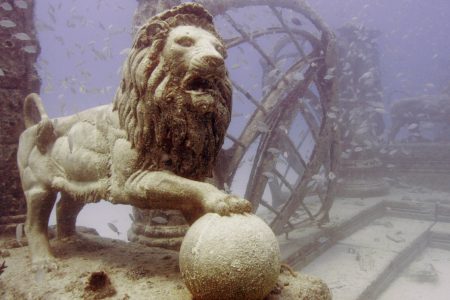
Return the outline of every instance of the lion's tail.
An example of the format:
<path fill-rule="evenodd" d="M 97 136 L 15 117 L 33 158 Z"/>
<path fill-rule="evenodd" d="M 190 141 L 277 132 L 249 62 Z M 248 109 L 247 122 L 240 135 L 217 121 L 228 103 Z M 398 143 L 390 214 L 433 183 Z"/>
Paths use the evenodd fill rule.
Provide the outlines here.
<path fill-rule="evenodd" d="M 24 105 L 24 117 L 25 127 L 28 128 L 33 126 L 37 124 L 36 143 L 37 147 L 41 153 L 45 153 L 47 149 L 47 145 L 53 142 L 56 138 L 52 121 L 48 117 L 43 105 L 42 101 L 39 95 L 35 93 L 31 93 L 25 98 Z M 33 113 L 36 109 L 39 113 L 40 120 L 36 121 L 33 117 Z"/>
<path fill-rule="evenodd" d="M 39 113 L 40 120 L 41 121 L 45 120 L 43 119 L 48 119 L 48 116 L 45 110 L 41 99 L 39 95 L 35 93 L 30 93 L 25 99 L 23 108 L 24 112 L 24 117 L 25 127 L 28 128 L 35 125 L 39 122 L 39 120 L 37 123 L 34 117 L 33 119 L 33 110 L 34 112 L 36 108 Z"/>

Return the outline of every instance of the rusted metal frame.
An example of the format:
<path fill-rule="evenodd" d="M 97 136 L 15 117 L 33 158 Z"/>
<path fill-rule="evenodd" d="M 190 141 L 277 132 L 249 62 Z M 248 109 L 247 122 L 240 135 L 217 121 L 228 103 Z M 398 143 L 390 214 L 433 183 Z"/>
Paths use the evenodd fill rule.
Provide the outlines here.
<path fill-rule="evenodd" d="M 236 23 L 230 15 L 224 12 L 223 16 L 233 27 L 256 51 L 263 57 L 268 64 L 274 68 L 277 68 L 276 64 L 272 60 L 263 50 L 256 42 L 253 37 L 252 37 Z M 284 83 L 288 85 L 290 83 L 286 80 L 285 76 L 282 76 L 280 80 L 284 81 Z M 305 55 L 303 58 L 308 62 L 308 57 Z"/>
<path fill-rule="evenodd" d="M 245 194 L 245 198 L 249 200 L 253 205 L 254 210 L 256 211 L 259 201 L 262 197 L 263 189 L 267 182 L 267 177 L 262 175 L 263 171 L 268 169 L 272 169 L 275 162 L 275 157 L 276 156 L 272 155 L 271 159 L 265 159 L 265 152 L 268 147 L 268 142 L 272 134 L 274 129 L 278 122 L 279 114 L 280 113 L 279 109 L 274 109 L 266 118 L 266 123 L 270 129 L 270 131 L 261 135 L 261 140 L 256 151 L 255 156 L 254 163 L 249 177 L 250 179 L 247 185 Z M 254 194 L 256 190 L 259 194 Z"/>
<path fill-rule="evenodd" d="M 325 94 L 323 90 L 323 88 L 320 81 L 323 77 L 320 79 L 315 78 L 314 82 L 319 93 L 319 98 L 321 99 L 320 103 L 322 108 L 322 116 L 323 120 L 326 116 L 327 117 L 326 115 L 329 110 L 328 110 L 331 105 L 328 105 L 327 101 L 323 101 Z"/>
<path fill-rule="evenodd" d="M 309 216 L 305 219 L 299 219 L 305 216 L 308 216 L 306 212 L 301 213 L 297 210 L 292 214 L 291 219 L 296 212 L 297 212 L 299 221 L 297 222 L 293 222 L 290 218 L 289 221 L 288 222 L 292 225 L 289 225 L 289 228 L 284 227 L 281 232 L 282 233 L 287 233 L 293 229 L 299 228 L 301 226 L 306 224 L 310 224 L 313 221 L 320 221 L 320 216 L 322 212 L 322 206 L 321 209 L 320 209 L 314 213 L 311 213 L 312 217 L 311 219 Z M 303 204 L 306 205 L 304 202 L 305 197 L 303 200 Z"/>
<path fill-rule="evenodd" d="M 269 5 L 270 8 L 274 14 L 277 18 L 281 25 L 283 29 L 285 29 L 287 33 L 292 40 L 297 50 L 303 58 L 307 56 L 296 39 L 293 34 L 291 30 L 285 23 L 282 17 L 280 12 L 272 5 Z"/>
<path fill-rule="evenodd" d="M 283 228 L 281 232 L 278 234 L 288 233 L 291 231 L 307 224 L 311 224 L 311 219 L 309 218 L 308 218 L 295 222 L 289 221 L 290 225 L 289 224 L 289 228 Z M 320 212 L 317 212 L 313 214 L 313 220 L 316 221 L 317 221 L 320 214 Z"/>
<path fill-rule="evenodd" d="M 244 31 L 232 18 L 229 14 L 225 13 L 224 12 L 223 16 L 233 27 L 245 40 L 247 42 L 255 48 L 259 53 L 266 61 L 268 64 L 275 68 L 277 66 L 276 65 L 270 58 L 261 48 L 248 33 Z"/>
<path fill-rule="evenodd" d="M 339 138 L 340 132 L 335 119 L 327 117 L 330 122 L 328 131 L 330 143 L 329 152 L 326 158 L 328 166 L 324 166 L 329 170 L 327 171 L 338 175 L 338 171 L 341 153 L 341 147 Z M 324 115 L 332 106 L 337 97 L 336 78 L 332 82 L 323 80 L 317 80 L 316 86 L 319 93 L 320 98 L 326 100 L 321 102 L 323 106 Z M 320 221 L 328 221 L 328 213 L 332 206 L 333 202 L 333 197 L 337 182 L 336 178 L 329 181 L 324 197 L 320 194 L 319 197 L 323 204 L 319 212 L 324 214 Z M 328 57 L 329 67 L 336 67 L 336 57 Z M 335 43 L 333 40 L 329 43 Z"/>
<path fill-rule="evenodd" d="M 330 130 L 330 146 L 328 149 L 329 152 L 327 156 L 328 157 L 327 162 L 329 165 L 329 172 L 331 172 L 337 176 L 339 170 L 341 153 L 340 133 L 337 127 L 335 122 L 332 122 Z M 328 213 L 332 206 L 337 183 L 337 178 L 330 179 L 329 177 L 329 182 L 323 198 L 321 196 L 320 198 L 323 204 L 320 211 L 323 215 L 322 220 L 328 219 Z"/>
<path fill-rule="evenodd" d="M 334 39 L 334 34 L 330 28 L 315 12 L 304 0 L 244 0 L 225 0 L 220 2 L 213 0 L 194 0 L 194 2 L 201 3 L 215 16 L 224 14 L 228 9 L 251 6 L 269 6 L 274 5 L 292 10 L 303 15 L 307 19 L 316 27 L 318 31 L 322 33 L 322 43 L 327 45 L 329 41 Z M 304 31 L 306 34 L 315 38 L 311 33 Z M 297 32 L 298 30 L 291 29 L 292 32 Z"/>
<path fill-rule="evenodd" d="M 325 151 L 324 150 L 330 141 L 329 134 L 333 121 L 329 118 L 325 117 L 321 127 L 320 133 L 312 154 L 311 159 L 303 175 L 302 180 L 283 207 L 280 212 L 281 217 L 277 217 L 272 221 L 270 225 L 276 234 L 282 233 L 284 226 L 291 216 L 303 202 L 303 200 L 307 192 L 307 183 L 311 180 L 312 176 L 318 172 L 322 164 L 321 162 L 326 158 L 325 153 L 320 152 L 319 150 Z"/>
<path fill-rule="evenodd" d="M 295 106 L 295 99 L 284 98 L 279 105 L 275 107 L 267 117 L 265 122 L 269 124 L 270 131 L 262 135 L 258 148 L 255 155 L 255 161 L 250 176 L 251 180 L 248 184 L 245 197 L 255 204 L 253 208 L 257 208 L 257 202 L 261 197 L 267 182 L 266 176 L 263 176 L 263 172 L 269 170 L 273 170 L 276 160 L 276 155 L 275 155 L 266 151 L 271 146 L 279 144 L 272 141 L 281 135 L 283 131 L 279 129 L 280 123 L 286 127 L 290 127 L 292 122 L 295 117 L 295 110 L 286 108 L 286 106 Z"/>
<path fill-rule="evenodd" d="M 289 198 L 294 194 L 295 190 L 295 188 L 291 186 L 289 182 L 277 171 L 279 170 L 273 169 L 272 172 L 279 177 L 283 184 L 291 191 L 291 195 Z M 300 200 L 300 205 L 302 206 L 304 210 L 307 214 L 309 216 L 310 220 L 314 220 L 314 218 L 312 214 L 303 201 L 303 199 Z M 281 213 L 281 211 L 279 215 L 283 214 Z"/>
<path fill-rule="evenodd" d="M 336 99 L 336 85 L 335 78 L 328 83 L 327 89 L 320 84 L 317 86 L 319 95 L 324 105 L 324 117 L 319 135 L 319 138 L 314 148 L 311 159 L 300 183 L 296 190 L 296 192 L 291 195 L 290 200 L 297 194 L 297 199 L 304 199 L 307 191 L 307 184 L 311 179 L 313 175 L 319 171 L 322 161 L 326 160 L 326 155 L 323 151 L 328 148 L 326 144 L 330 144 L 330 134 L 331 130 L 338 130 L 333 127 L 335 122 L 326 115 L 326 112 L 331 105 Z M 298 207 L 300 203 L 294 201 L 288 200 L 280 212 L 281 218 L 277 218 L 272 221 L 271 226 L 275 233 L 281 233 L 286 222 Z M 336 63 L 335 41 L 334 36 L 330 36 L 328 47 L 325 59 L 327 69 L 330 67 L 335 67 Z M 322 79 L 325 75 L 327 70 L 321 70 Z M 335 161 L 336 166 L 340 161 Z"/>
<path fill-rule="evenodd" d="M 231 153 L 229 162 L 228 163 L 228 169 L 226 173 L 229 174 L 227 181 L 229 185 L 236 170 L 237 166 L 241 160 L 247 148 L 259 134 L 256 127 L 256 123 L 259 121 L 263 121 L 266 116 L 259 110 L 255 110 L 246 126 L 246 130 L 243 131 L 238 139 L 245 147 L 235 147 Z M 267 94 L 261 102 L 266 111 L 270 111 L 280 103 L 283 101 L 279 96 L 287 86 L 283 81 L 279 81 L 277 87 Z M 294 88 L 297 94 L 302 92 L 310 83 L 313 80 L 312 75 L 308 76 Z M 301 63 L 299 67 L 303 66 Z M 292 72 L 296 71 L 295 68 Z"/>
<path fill-rule="evenodd" d="M 279 215 L 279 212 L 277 211 L 269 204 L 263 199 L 261 199 L 260 202 L 261 205 L 266 208 L 270 211 L 276 215 Z"/>
<path fill-rule="evenodd" d="M 270 119 L 270 123 L 273 124 L 274 121 L 276 125 L 279 123 L 279 116 L 278 117 L 274 117 L 275 115 L 279 115 L 281 113 L 281 107 L 282 103 L 284 103 L 288 102 L 286 97 L 285 99 L 281 100 L 279 106 L 277 106 L 275 110 L 271 112 L 270 116 L 266 116 Z M 260 158 L 264 154 L 260 152 L 261 150 L 265 151 L 266 147 L 262 147 L 265 143 L 260 141 L 260 146 L 259 144 L 257 152 L 255 156 L 255 157 Z M 255 168 L 258 168 L 258 165 L 254 165 L 256 166 L 252 169 L 251 177 L 249 178 L 253 178 Z M 247 127 L 249 127 L 252 122 L 254 114 L 253 114 L 252 118 L 248 124 Z M 249 184 L 249 188 L 246 190 L 250 191 L 252 186 L 251 182 Z M 264 135 L 266 136 L 262 138 L 267 140 L 268 136 L 269 135 Z M 301 63 L 298 67 L 300 68 L 303 67 Z M 273 128 L 276 126 L 274 125 L 268 128 Z M 269 120 L 265 120 L 266 124 Z M 250 196 L 250 194 L 246 193 L 246 195 Z M 297 70 L 297 67 L 292 69 Z M 311 75 L 311 81 L 313 76 L 314 75 Z M 291 99 L 291 102 L 296 101 Z M 291 96 L 292 98 L 292 94 L 290 94 Z M 293 72 L 292 70 L 289 71 Z"/>
<path fill-rule="evenodd" d="M 305 119 L 305 120 L 313 133 L 313 137 L 315 141 L 317 137 L 318 127 L 315 121 L 316 117 L 311 113 L 313 112 L 308 112 L 301 106 L 299 106 L 300 110 L 300 111 Z M 322 48 L 319 41 L 317 39 L 318 43 L 318 44 L 314 45 L 311 43 L 313 47 L 312 55 L 314 53 L 319 53 Z M 275 57 L 277 53 L 285 46 L 284 43 L 281 43 L 277 44 L 277 50 L 276 48 L 274 53 Z M 307 56 L 305 60 L 306 63 L 309 63 Z M 288 42 L 291 40 L 285 40 Z"/>
<path fill-rule="evenodd" d="M 294 188 L 286 179 L 276 168 L 274 168 L 270 171 L 272 172 L 278 177 L 285 186 L 289 189 L 291 193 L 294 192 Z"/>
<path fill-rule="evenodd" d="M 226 136 L 229 139 L 234 143 L 240 146 L 241 147 L 246 148 L 247 146 L 239 141 L 240 140 L 227 133 Z"/>
<path fill-rule="evenodd" d="M 309 42 L 312 48 L 313 49 L 317 49 L 322 47 L 322 44 L 320 39 L 319 39 L 313 34 L 307 31 L 301 29 L 297 29 L 289 28 L 289 29 L 293 35 L 294 34 L 303 38 L 303 42 Z M 287 33 L 285 29 L 284 28 L 276 27 L 269 27 L 268 30 L 273 30 L 277 33 L 279 31 L 283 33 Z M 278 44 L 275 47 L 280 49 L 276 50 L 277 49 L 274 50 L 279 51 L 285 46 L 281 44 L 284 42 L 281 39 Z M 286 39 L 287 43 L 291 42 L 291 39 Z"/>
<path fill-rule="evenodd" d="M 284 48 L 292 43 L 292 40 L 289 35 L 282 35 L 273 47 L 272 50 L 271 56 L 277 61 L 286 57 L 291 58 L 293 57 L 297 59 L 298 57 L 298 53 L 292 53 L 289 55 L 280 55 L 280 54 Z M 302 38 L 303 42 L 307 39 Z M 320 41 L 317 41 L 319 45 L 320 45 Z M 300 36 L 296 36 L 297 39 Z"/>
<path fill-rule="evenodd" d="M 289 83 L 291 83 L 287 77 L 293 76 L 292 74 L 296 72 L 300 69 L 307 65 L 307 60 L 303 58 L 297 62 L 290 67 L 287 71 L 287 74 L 284 75 L 283 78 L 276 82 L 275 86 L 264 98 L 261 102 L 262 104 L 263 102 L 262 107 L 267 111 L 269 110 L 264 107 L 264 106 L 267 102 L 271 102 L 269 101 L 270 97 L 270 94 L 273 93 L 278 90 L 282 90 L 282 87 L 276 87 L 283 83 L 286 83 L 287 80 L 289 85 Z M 314 57 L 313 53 L 308 56 L 310 56 L 309 60 L 316 61 L 321 60 L 321 58 L 319 57 Z M 307 81 L 309 82 L 313 80 L 313 74 L 310 75 L 312 76 L 306 76 L 304 80 L 302 81 Z M 276 105 L 272 105 L 270 107 L 272 108 Z"/>
<path fill-rule="evenodd" d="M 266 6 L 275 5 L 278 7 L 288 8 L 301 14 L 313 24 L 318 30 L 322 31 L 332 32 L 329 28 L 317 14 L 310 7 L 304 0 L 245 0 L 224 0 L 220 1 L 214 0 L 194 0 L 193 2 L 199 3 L 203 5 L 214 15 L 221 15 L 225 13 L 228 9 L 252 6 Z"/>
<path fill-rule="evenodd" d="M 257 109 L 261 111 L 265 114 L 267 114 L 267 112 L 265 108 L 247 91 L 235 82 L 233 80 L 232 83 L 233 87 L 245 96 L 251 103 L 255 105 Z"/>
<path fill-rule="evenodd" d="M 302 144 L 303 144 L 310 132 L 311 131 L 305 131 L 304 135 L 300 137 L 300 140 L 297 146 L 295 146 L 296 152 L 298 152 Z M 287 174 L 291 168 L 290 164 L 288 162 L 288 164 L 283 176 L 287 176 Z M 305 170 L 306 168 L 306 163 L 305 165 Z"/>
<path fill-rule="evenodd" d="M 314 119 L 319 119 L 315 114 L 319 114 L 322 116 L 323 116 L 322 109 L 323 111 L 323 106 L 322 106 L 320 97 L 319 97 L 314 93 L 310 90 L 307 90 L 304 96 L 312 99 L 314 103 L 313 104 L 309 104 L 309 108 L 311 108 L 314 113 L 313 112 Z M 322 121 L 322 118 L 319 118 L 321 119 L 316 121 L 319 123 L 323 122 Z M 320 108 L 318 109 L 314 106 L 319 105 Z"/>
<path fill-rule="evenodd" d="M 307 112 L 305 106 L 299 105 L 299 109 L 308 126 L 310 129 L 312 136 L 315 142 L 317 140 L 319 132 L 319 127 L 315 120 L 315 118 L 308 110 Z"/>
<path fill-rule="evenodd" d="M 301 113 L 305 119 L 305 120 L 310 128 L 312 128 L 314 138 L 317 136 L 318 128 L 317 124 L 315 124 L 315 117 L 311 114 L 313 113 L 306 112 L 302 106 L 300 106 L 302 105 L 298 106 Z M 313 62 L 322 60 L 318 54 L 322 50 L 324 49 L 320 48 L 314 48 L 314 49 L 311 53 L 311 54 L 306 57 L 301 59 L 300 62 L 304 63 L 306 66 L 306 64 L 311 62 L 308 58 L 308 56 L 315 57 L 317 58 L 313 59 L 312 60 Z M 308 73 L 314 69 L 310 67 L 305 73 L 305 78 L 308 77 Z M 295 63 L 290 69 L 289 67 L 288 74 L 295 66 L 299 63 Z M 307 93 L 308 91 L 311 93 L 308 88 L 305 93 L 301 94 L 303 95 Z M 299 69 L 297 66 L 295 69 Z"/>
<path fill-rule="evenodd" d="M 281 187 L 281 186 L 278 181 L 279 180 L 271 180 L 273 181 L 268 181 L 267 184 L 272 197 L 272 203 L 277 202 L 277 204 L 284 202 L 285 200 L 282 194 Z"/>
<path fill-rule="evenodd" d="M 302 105 L 298 105 L 299 110 L 306 122 L 312 133 L 312 135 L 315 141 L 317 139 L 318 131 L 318 127 L 316 123 L 315 122 L 315 118 L 312 114 L 312 113 L 306 111 L 304 107 Z M 317 71 L 313 69 L 315 68 L 310 67 L 305 73 L 305 79 L 308 78 L 313 78 Z M 314 51 L 312 54 L 311 52 L 311 56 L 314 56 Z M 306 93 L 302 93 L 299 95 L 303 95 Z M 299 98 L 297 95 L 297 99 Z"/>
<path fill-rule="evenodd" d="M 315 146 L 310 160 L 299 184 L 295 189 L 294 193 L 292 193 L 289 199 L 285 204 L 280 211 L 280 218 L 276 218 L 272 221 L 270 225 L 276 234 L 281 233 L 284 225 L 301 204 L 307 192 L 307 183 L 311 180 L 312 176 L 316 174 L 319 170 L 324 157 L 324 153 L 319 152 L 318 150 L 322 150 L 327 147 L 328 141 L 328 137 L 323 135 L 324 134 L 319 134 L 318 140 Z M 322 125 L 321 132 L 328 130 L 326 124 Z M 325 122 L 328 122 L 328 118 Z"/>
<path fill-rule="evenodd" d="M 289 199 L 283 207 L 278 216 L 271 222 L 271 226 L 276 233 L 281 231 L 283 227 L 298 207 L 304 205 L 303 200 L 307 191 L 306 187 L 312 176 L 317 173 L 325 156 L 317 150 L 326 149 L 329 142 L 328 134 L 330 119 L 324 116 L 320 131 L 310 162 L 305 170 L 302 180 L 294 193 L 292 193 Z M 290 96 L 295 91 L 291 91 Z M 282 212 L 286 212 L 286 215 Z"/>
<path fill-rule="evenodd" d="M 263 199 L 261 199 L 260 202 L 261 205 L 266 208 L 270 211 L 276 215 L 280 214 L 279 213 Z M 292 229 L 294 229 L 295 228 L 293 224 L 292 223 L 288 221 L 287 224 Z"/>
<path fill-rule="evenodd" d="M 254 205 L 255 210 L 257 208 L 257 204 L 262 196 L 264 188 L 267 183 L 267 178 L 261 174 L 265 171 L 269 170 L 272 171 L 276 171 L 281 180 L 287 187 L 292 189 L 290 185 L 280 173 L 274 168 L 275 158 L 273 154 L 266 152 L 269 146 L 277 144 L 278 139 L 285 134 L 282 130 L 278 129 L 265 134 L 263 139 L 259 144 L 257 152 L 255 156 L 256 162 L 252 170 L 250 178 L 254 181 L 249 183 L 246 191 L 245 198 L 249 199 Z M 279 126 L 280 122 L 292 122 L 296 115 L 295 110 L 284 107 L 287 106 L 296 106 L 296 98 L 294 93 L 289 93 L 289 94 L 275 110 L 271 114 L 272 118 L 271 123 L 271 128 Z M 307 207 L 301 204 L 309 216 L 312 217 L 311 213 Z M 289 136 L 284 138 L 290 141 Z M 292 145 L 291 149 L 296 147 Z M 271 158 L 267 156 L 271 154 Z M 304 166 L 306 170 L 306 162 Z"/>
<path fill-rule="evenodd" d="M 280 133 L 280 137 L 278 138 L 282 139 L 281 142 L 284 145 L 284 149 L 288 152 L 292 153 L 294 157 L 294 159 L 298 160 L 303 168 L 304 169 L 305 169 L 307 164 L 306 163 L 303 158 L 298 152 L 298 150 L 289 137 L 283 132 L 284 133 Z M 286 161 L 287 161 L 289 166 L 293 164 L 292 161 L 287 158 Z M 292 168 L 299 174 L 296 167 Z"/>
<path fill-rule="evenodd" d="M 341 152 L 340 134 L 339 130 L 333 130 L 333 135 L 331 145 L 329 150 L 330 152 L 330 171 L 334 173 L 334 174 L 338 174 L 340 162 Z M 334 178 L 334 180 L 330 180 L 321 209 L 319 210 L 319 214 L 322 213 L 323 215 L 320 220 L 320 223 L 329 222 L 329 216 L 328 214 L 333 204 L 335 191 L 337 186 L 337 178 Z"/>
<path fill-rule="evenodd" d="M 290 152 L 294 151 L 296 153 L 291 153 L 288 160 L 288 169 L 290 164 L 300 165 L 295 168 L 297 173 L 301 174 L 297 168 L 306 168 L 306 164 L 301 157 L 295 151 L 295 147 L 290 141 L 289 137 L 285 134 L 283 130 L 279 129 L 280 123 L 285 126 L 290 127 L 293 120 L 296 114 L 294 110 L 290 109 L 286 110 L 286 108 L 280 104 L 271 115 L 271 132 L 268 134 L 264 134 L 258 148 L 256 155 L 256 162 L 252 169 L 250 177 L 253 180 L 249 182 L 246 193 L 247 199 L 251 199 L 252 203 L 256 203 L 262 196 L 263 189 L 267 182 L 266 176 L 262 176 L 264 171 L 275 171 L 283 182 L 285 178 L 278 171 L 275 166 L 277 156 L 267 151 L 268 147 L 279 147 L 280 143 L 283 144 L 281 148 L 286 151 Z M 295 101 L 288 101 L 286 98 L 283 102 L 291 106 L 295 105 Z M 286 111 L 288 111 L 292 116 L 286 116 Z M 284 182 L 288 187 L 292 189 L 288 183 Z M 280 118 L 281 115 L 285 115 L 283 119 Z M 278 140 L 283 137 L 283 141 Z M 298 162 L 295 162 L 296 158 Z"/>
<path fill-rule="evenodd" d="M 317 39 L 314 35 L 307 31 L 298 29 L 291 29 L 293 34 L 298 35 L 302 37 L 311 44 L 312 48 L 316 48 L 320 47 L 321 43 L 319 39 Z M 266 35 L 274 34 L 287 33 L 286 30 L 280 27 L 269 27 L 263 30 L 255 31 L 248 34 L 248 35 L 253 37 L 253 39 Z M 226 44 L 227 48 L 231 48 L 239 45 L 239 44 L 247 42 L 247 38 L 240 36 L 232 38 L 224 40 Z"/>
<path fill-rule="evenodd" d="M 273 52 L 273 57 L 277 57 L 278 53 L 288 44 L 292 42 L 293 41 L 289 38 L 287 37 L 277 42 L 279 43 L 275 45 Z M 320 48 L 320 41 L 308 32 L 305 32 L 307 36 L 308 37 L 303 40 L 307 42 L 309 38 L 309 42 L 310 42 L 313 49 L 317 49 Z M 296 149 L 297 150 L 301 145 L 308 135 L 307 131 L 302 140 Z M 288 162 L 288 165 L 284 173 L 285 177 L 291 168 Z M 297 57 L 292 54 L 292 55 L 285 57 Z M 305 60 L 305 63 L 309 61 Z M 292 38 L 291 34 L 290 37 Z"/>

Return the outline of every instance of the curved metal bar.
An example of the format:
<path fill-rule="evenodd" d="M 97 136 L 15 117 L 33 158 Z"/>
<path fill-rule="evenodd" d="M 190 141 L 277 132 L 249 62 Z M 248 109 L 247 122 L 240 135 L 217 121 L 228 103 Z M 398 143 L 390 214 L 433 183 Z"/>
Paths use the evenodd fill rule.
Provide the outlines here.
<path fill-rule="evenodd" d="M 291 29 L 291 32 L 296 35 L 300 36 L 305 39 L 311 44 L 313 48 L 320 48 L 321 43 L 319 39 L 318 39 L 313 35 L 307 31 L 298 29 Z M 264 30 L 254 31 L 247 35 L 251 36 L 255 39 L 267 35 L 284 33 L 288 33 L 285 29 L 277 27 L 271 27 Z M 235 47 L 242 43 L 247 42 L 246 38 L 241 36 L 240 37 L 231 38 L 224 41 L 227 46 L 227 48 Z"/>

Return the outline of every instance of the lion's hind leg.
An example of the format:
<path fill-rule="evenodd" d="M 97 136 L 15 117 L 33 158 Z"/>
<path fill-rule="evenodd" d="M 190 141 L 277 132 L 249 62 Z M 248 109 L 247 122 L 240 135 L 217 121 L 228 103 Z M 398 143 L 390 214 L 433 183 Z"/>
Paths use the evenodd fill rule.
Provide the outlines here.
<path fill-rule="evenodd" d="M 84 201 L 78 201 L 72 197 L 67 193 L 61 191 L 61 198 L 58 202 L 56 211 L 57 219 L 57 238 L 63 238 L 70 237 L 76 233 L 76 220 L 79 213 L 84 205 Z"/>
<path fill-rule="evenodd" d="M 25 190 L 25 194 L 27 203 L 27 216 L 25 226 L 25 230 L 31 254 L 33 269 L 36 270 L 37 268 L 52 269 L 56 268 L 56 266 L 53 255 L 51 253 L 48 238 L 48 220 L 56 199 L 56 193 L 40 185 L 35 185 L 30 188 Z"/>

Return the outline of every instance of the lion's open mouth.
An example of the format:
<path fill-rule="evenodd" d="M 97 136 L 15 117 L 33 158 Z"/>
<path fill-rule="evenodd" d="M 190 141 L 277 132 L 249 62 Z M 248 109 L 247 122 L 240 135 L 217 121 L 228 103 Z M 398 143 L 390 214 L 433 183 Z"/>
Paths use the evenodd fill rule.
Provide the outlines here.
<path fill-rule="evenodd" d="M 216 87 L 214 81 L 211 79 L 199 77 L 192 77 L 187 80 L 184 86 L 185 86 L 185 91 L 190 94 L 200 95 L 201 94 L 210 94 L 214 89 L 215 91 Z"/>

